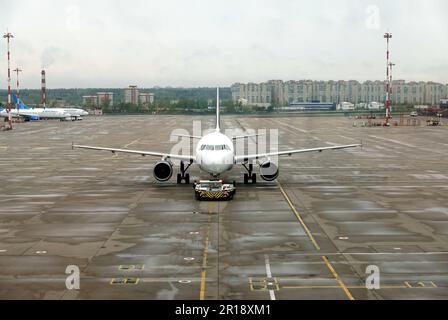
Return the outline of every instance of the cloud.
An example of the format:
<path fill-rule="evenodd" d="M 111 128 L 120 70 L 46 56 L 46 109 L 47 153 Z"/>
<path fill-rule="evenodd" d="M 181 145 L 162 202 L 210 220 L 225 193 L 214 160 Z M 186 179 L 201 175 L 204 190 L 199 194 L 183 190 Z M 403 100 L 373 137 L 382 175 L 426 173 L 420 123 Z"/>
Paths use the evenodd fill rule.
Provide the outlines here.
<path fill-rule="evenodd" d="M 75 0 L 49 1 L 18 0 L 9 2 L 0 12 L 0 30 L 8 28 L 17 36 L 12 45 L 13 60 L 20 62 L 23 69 L 23 85 L 37 88 L 39 67 L 51 68 L 48 79 L 53 87 L 124 87 L 132 83 L 141 86 L 204 86 L 227 85 L 239 81 L 259 82 L 274 78 L 285 79 L 351 79 L 364 80 L 384 79 L 385 43 L 381 35 L 388 29 L 395 35 L 392 41 L 392 58 L 396 64 L 395 77 L 411 80 L 430 80 L 448 82 L 445 72 L 448 28 L 445 16 L 448 11 L 448 2 L 444 0 L 398 0 L 394 1 L 380 0 L 281 0 L 277 1 L 261 0 L 228 0 L 224 2 L 200 0 L 143 1 L 106 0 L 90 1 Z M 5 61 L 0 60 L 0 72 L 4 73 Z M 3 57 L 4 46 L 0 46 Z"/>

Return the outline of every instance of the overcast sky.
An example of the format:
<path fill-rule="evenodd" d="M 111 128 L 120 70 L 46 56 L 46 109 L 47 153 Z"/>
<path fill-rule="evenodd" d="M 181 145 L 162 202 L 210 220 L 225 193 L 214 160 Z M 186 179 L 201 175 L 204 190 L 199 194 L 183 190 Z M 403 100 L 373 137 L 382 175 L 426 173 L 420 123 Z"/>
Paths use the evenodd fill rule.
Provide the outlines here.
<path fill-rule="evenodd" d="M 130 1 L 112 0 L 54 1 L 0 0 L 0 28 L 3 34 L 7 29 L 16 37 L 11 42 L 12 66 L 22 68 L 22 87 L 40 88 L 40 71 L 43 66 L 47 70 L 47 87 L 124 87 L 132 83 L 141 87 L 164 86 L 228 86 L 235 82 L 262 82 L 270 79 L 295 80 L 303 79 L 324 80 L 380 80 L 385 78 L 385 41 L 382 35 L 388 30 L 394 34 L 391 45 L 395 79 L 448 82 L 448 0 L 311 0 L 257 1 L 231 0 L 166 0 L 162 1 L 134 0 Z M 7 68 L 5 39 L 1 39 L 0 87 L 5 89 Z"/>

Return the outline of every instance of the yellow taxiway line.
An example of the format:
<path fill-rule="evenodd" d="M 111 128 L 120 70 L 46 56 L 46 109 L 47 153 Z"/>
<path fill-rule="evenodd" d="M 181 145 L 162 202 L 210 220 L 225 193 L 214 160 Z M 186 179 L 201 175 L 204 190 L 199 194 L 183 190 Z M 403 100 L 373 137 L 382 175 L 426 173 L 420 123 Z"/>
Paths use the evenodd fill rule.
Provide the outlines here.
<path fill-rule="evenodd" d="M 204 245 L 203 257 L 201 274 L 200 291 L 199 299 L 201 300 L 205 300 L 206 284 L 206 271 L 207 267 L 208 251 L 210 235 L 211 221 L 211 215 L 214 210 L 214 203 L 209 203 L 208 208 L 208 214 L 209 214 L 207 231 L 205 240 Z"/>
<path fill-rule="evenodd" d="M 328 268 L 338 282 L 340 286 L 343 290 L 349 299 L 350 300 L 355 300 L 353 296 L 345 284 L 339 276 L 329 261 L 327 257 L 323 256 L 322 257 L 322 258 Z"/>
<path fill-rule="evenodd" d="M 317 251 L 321 249 L 302 217 L 293 204 L 291 200 L 288 195 L 279 182 L 278 181 L 278 185 L 284 197 L 297 218 L 310 239 Z M 322 258 L 327 267 L 338 282 L 340 286 L 335 286 L 338 288 L 342 288 L 345 293 L 350 300 L 355 300 L 353 296 L 350 292 L 348 288 L 345 284 L 341 279 L 329 261 L 327 257 L 322 256 Z M 332 287 L 334 286 L 329 286 Z"/>
<path fill-rule="evenodd" d="M 281 192 L 292 210 L 304 229 L 308 236 L 311 241 L 316 249 L 316 250 L 320 250 L 320 247 L 301 216 L 293 204 L 288 195 L 283 188 L 279 182 L 277 182 Z"/>

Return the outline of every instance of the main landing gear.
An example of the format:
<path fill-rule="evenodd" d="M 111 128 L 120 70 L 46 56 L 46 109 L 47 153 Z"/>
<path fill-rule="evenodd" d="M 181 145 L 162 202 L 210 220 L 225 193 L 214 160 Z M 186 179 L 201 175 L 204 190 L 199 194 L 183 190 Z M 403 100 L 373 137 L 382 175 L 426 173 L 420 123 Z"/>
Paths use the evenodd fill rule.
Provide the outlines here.
<path fill-rule="evenodd" d="M 181 173 L 178 173 L 177 176 L 177 184 L 181 184 L 183 180 L 184 182 L 185 180 L 185 184 L 190 184 L 190 175 L 187 173 L 186 172 L 191 165 L 192 164 L 192 160 L 186 167 L 183 161 L 181 161 L 180 165 L 180 169 Z"/>
<path fill-rule="evenodd" d="M 256 175 L 257 174 L 253 173 L 253 164 L 249 164 L 248 166 L 245 164 L 243 164 L 244 168 L 246 169 L 247 173 L 244 174 L 244 184 L 249 184 L 249 180 L 252 184 L 256 184 Z"/>

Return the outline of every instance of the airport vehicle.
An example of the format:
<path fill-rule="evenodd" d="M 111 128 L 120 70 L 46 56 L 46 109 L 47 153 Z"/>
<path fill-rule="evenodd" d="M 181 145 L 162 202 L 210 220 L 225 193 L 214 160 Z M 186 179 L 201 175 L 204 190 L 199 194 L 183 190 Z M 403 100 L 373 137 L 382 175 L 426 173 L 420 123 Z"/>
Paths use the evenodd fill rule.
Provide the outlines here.
<path fill-rule="evenodd" d="M 427 122 L 427 126 L 436 126 L 440 125 L 440 123 L 439 119 L 433 118 L 429 119 L 427 119 L 426 124 Z"/>
<path fill-rule="evenodd" d="M 294 154 L 351 148 L 362 146 L 358 144 L 344 145 L 302 149 L 288 150 L 265 153 L 236 155 L 233 143 L 234 140 L 247 138 L 252 136 L 247 135 L 230 138 L 221 132 L 220 123 L 219 87 L 217 93 L 216 120 L 216 127 L 214 131 L 204 136 L 186 136 L 192 139 L 199 139 L 195 155 L 182 155 L 151 151 L 135 150 L 79 145 L 72 144 L 72 148 L 78 148 L 91 150 L 108 151 L 115 153 L 122 153 L 135 154 L 143 156 L 151 156 L 161 158 L 154 167 L 153 174 L 156 180 L 163 182 L 167 181 L 172 177 L 173 171 L 173 164 L 171 160 L 180 160 L 180 172 L 177 176 L 177 183 L 184 181 L 188 184 L 190 180 L 190 176 L 187 172 L 188 168 L 194 163 L 198 165 L 201 170 L 209 174 L 216 179 L 222 174 L 232 169 L 235 165 L 240 164 L 245 168 L 244 181 L 245 184 L 251 183 L 255 184 L 257 180 L 256 173 L 254 173 L 254 162 L 259 165 L 259 174 L 262 179 L 266 181 L 274 181 L 279 175 L 279 165 L 270 159 L 275 156 L 290 156 Z"/>
<path fill-rule="evenodd" d="M 62 121 L 77 120 L 82 120 L 82 117 L 88 115 L 88 112 L 82 109 L 76 108 L 32 108 L 24 104 L 22 100 L 18 99 L 16 95 L 13 95 L 13 99 L 15 107 L 16 108 L 12 108 L 10 113 L 12 117 L 17 118 L 23 118 L 26 120 L 31 121 L 47 119 L 58 119 Z M 9 117 L 7 109 L 3 108 L 0 111 L 0 117 Z"/>
<path fill-rule="evenodd" d="M 231 184 L 226 184 L 221 180 L 202 180 L 197 183 L 194 183 L 195 195 L 196 200 L 205 200 L 203 199 L 212 200 L 232 200 L 236 191 L 235 183 Z"/>

